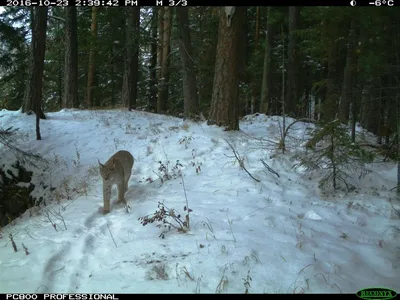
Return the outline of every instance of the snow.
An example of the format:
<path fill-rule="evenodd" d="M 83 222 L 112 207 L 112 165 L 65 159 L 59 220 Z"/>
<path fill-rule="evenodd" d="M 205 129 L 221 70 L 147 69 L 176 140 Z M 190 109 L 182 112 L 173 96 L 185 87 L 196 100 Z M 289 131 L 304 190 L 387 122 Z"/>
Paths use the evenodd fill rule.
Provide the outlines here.
<path fill-rule="evenodd" d="M 282 154 L 276 148 L 282 118 L 260 115 L 247 116 L 240 122 L 241 132 L 226 132 L 218 127 L 171 117 L 136 111 L 130 112 L 122 110 L 86 111 L 66 109 L 47 115 L 49 119 L 41 121 L 42 141 L 35 141 L 35 116 L 4 110 L 0 112 L 0 128 L 18 127 L 21 149 L 41 154 L 50 164 L 34 170 L 32 182 L 36 185 L 32 195 L 45 199 L 46 205 L 30 210 L 0 231 L 0 293 L 66 293 L 245 293 L 247 280 L 249 293 L 355 293 L 364 287 L 381 286 L 400 291 L 400 236 L 393 227 L 400 227 L 400 221 L 391 207 L 400 208 L 400 204 L 391 188 L 396 185 L 396 165 L 392 163 L 375 163 L 368 166 L 370 173 L 359 181 L 360 190 L 350 193 L 338 190 L 324 195 L 318 188 L 319 173 L 307 173 L 301 168 L 294 168 L 293 153 L 301 150 L 311 124 L 298 122 L 291 128 L 287 143 L 289 152 Z M 109 214 L 102 215 L 102 183 L 98 170 L 98 159 L 103 163 L 117 150 L 129 150 L 136 159 L 126 196 L 131 210 L 115 204 Z M 162 231 L 155 223 L 142 226 L 138 218 L 154 213 L 159 201 L 185 216 L 185 191 L 190 210 L 190 231 L 183 233 L 173 229 L 160 238 Z M 159 162 L 168 163 L 170 175 L 178 159 L 183 176 L 160 181 Z M 226 141 L 230 142 L 244 161 L 245 167 L 260 183 L 252 179 L 239 165 Z M 3 147 L 0 151 L 5 167 L 10 167 L 14 155 Z M 280 177 L 268 171 L 259 160 L 264 160 Z M 19 252 L 14 252 L 9 236 L 11 232 Z M 111 201 L 116 201 L 116 190 L 114 186 Z M 29 256 L 25 252 L 22 243 L 28 248 Z"/>

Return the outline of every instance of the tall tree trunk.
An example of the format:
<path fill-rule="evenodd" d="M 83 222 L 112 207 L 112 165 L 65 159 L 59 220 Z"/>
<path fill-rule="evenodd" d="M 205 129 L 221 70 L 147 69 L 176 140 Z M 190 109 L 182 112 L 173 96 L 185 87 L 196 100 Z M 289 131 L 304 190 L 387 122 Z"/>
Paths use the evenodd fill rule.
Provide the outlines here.
<path fill-rule="evenodd" d="M 65 56 L 64 58 L 64 62 L 62 59 L 62 53 L 63 49 L 60 47 L 58 47 L 58 57 L 57 55 L 58 65 L 57 76 L 58 82 L 57 80 L 58 86 L 57 85 L 58 93 L 58 103 L 60 110 L 63 106 L 62 102 L 63 100 L 63 72 L 64 74 L 63 63 L 65 66 Z M 59 33 L 60 27 L 60 22 L 57 22 L 57 30 Z"/>
<path fill-rule="evenodd" d="M 91 32 L 91 38 L 89 58 L 88 80 L 87 87 L 87 91 L 86 100 L 87 108 L 92 108 L 93 106 L 94 92 L 94 88 L 95 66 L 95 48 L 97 37 L 97 7 L 93 6 L 92 9 Z"/>
<path fill-rule="evenodd" d="M 344 71 L 344 77 L 343 82 L 340 102 L 339 107 L 339 116 L 338 114 L 339 120 L 343 123 L 348 124 L 350 111 L 350 104 L 353 98 L 352 96 L 353 86 L 354 80 L 353 80 L 356 67 L 355 64 L 355 46 L 356 42 L 355 27 L 355 21 L 352 19 L 348 36 L 347 54 L 346 57 L 346 63 Z"/>
<path fill-rule="evenodd" d="M 33 92 L 29 95 L 31 98 L 28 102 L 32 103 L 34 110 L 36 114 L 36 139 L 41 141 L 40 126 L 40 122 L 42 95 L 43 79 L 44 63 L 46 43 L 47 17 L 48 11 L 48 7 L 34 7 L 33 10 L 33 18 L 32 45 L 31 49 L 33 58 L 33 73 L 30 79 L 28 84 L 31 85 L 30 90 Z"/>
<path fill-rule="evenodd" d="M 400 195 L 400 91 L 397 91 L 396 96 L 397 119 L 397 167 L 397 193 L 399 197 Z M 397 59 L 398 63 L 398 70 L 400 74 L 400 60 L 399 58 Z M 400 77 L 396 76 L 399 83 Z M 399 57 L 399 54 L 396 55 Z"/>
<path fill-rule="evenodd" d="M 281 145 L 282 153 L 284 154 L 286 149 L 285 148 L 285 139 L 284 134 L 286 130 L 286 114 L 287 114 L 286 110 L 285 91 L 285 37 L 284 32 L 283 25 L 281 25 L 281 34 L 282 52 L 282 56 L 281 54 L 282 60 L 282 66 L 281 70 L 282 76 L 282 82 L 281 87 L 282 85 L 281 100 L 281 106 L 282 122 L 281 139 L 282 143 Z"/>
<path fill-rule="evenodd" d="M 273 35 L 275 30 L 275 26 L 272 19 L 272 8 L 269 5 L 267 15 L 267 23 L 266 40 L 264 57 L 264 61 L 262 83 L 261 91 L 260 108 L 260 113 L 267 113 L 269 109 L 270 100 L 272 92 L 272 53 Z"/>
<path fill-rule="evenodd" d="M 157 74 L 156 70 L 157 66 L 157 36 L 158 20 L 158 16 L 157 7 L 152 8 L 153 13 L 151 23 L 151 32 L 152 36 L 151 45 L 151 53 L 149 70 L 150 74 L 150 89 L 149 87 L 150 93 L 150 97 L 148 105 L 148 109 L 151 111 L 156 111 L 157 107 Z"/>
<path fill-rule="evenodd" d="M 239 104 L 238 100 L 239 92 L 240 69 L 242 62 L 240 54 L 241 43 L 244 43 L 243 39 L 242 28 L 245 17 L 245 8 L 241 7 L 221 7 L 220 12 L 219 31 L 215 67 L 212 100 L 208 123 L 209 125 L 214 124 L 218 126 L 226 126 L 226 130 L 239 130 L 238 108 Z"/>
<path fill-rule="evenodd" d="M 29 69 L 28 75 L 22 108 L 22 112 L 30 113 L 32 111 L 42 119 L 47 119 L 41 107 L 42 88 L 43 82 L 44 59 L 46 38 L 47 20 L 47 14 L 48 10 L 47 7 L 31 7 L 30 14 L 31 12 L 31 24 L 32 36 Z"/>
<path fill-rule="evenodd" d="M 125 46 L 126 50 L 125 55 L 125 60 L 122 97 L 126 107 L 130 110 L 136 108 L 137 92 L 138 74 L 139 44 L 139 27 L 140 7 L 131 7 L 126 9 L 126 26 L 125 31 L 126 35 L 125 42 Z"/>
<path fill-rule="evenodd" d="M 400 44 L 400 22 L 397 18 L 397 29 L 394 49 L 396 49 L 396 57 L 397 75 L 395 79 L 396 79 L 397 88 L 396 95 L 396 114 L 397 120 L 396 124 L 397 130 L 397 189 L 396 189 L 398 197 L 400 197 L 400 48 L 399 50 Z"/>
<path fill-rule="evenodd" d="M 65 7 L 65 18 L 66 22 L 65 29 L 65 61 L 64 96 L 63 107 L 67 108 L 76 107 L 78 106 L 78 47 L 77 24 L 77 12 L 76 7 Z"/>
<path fill-rule="evenodd" d="M 197 93 L 196 80 L 192 50 L 189 27 L 188 8 L 186 7 L 176 7 L 176 13 L 177 21 L 179 29 L 179 48 L 182 65 L 183 85 L 184 107 L 184 115 L 187 117 L 191 117 L 199 113 L 199 106 Z"/>
<path fill-rule="evenodd" d="M 360 117 L 358 112 L 359 112 L 361 101 L 361 92 L 357 92 L 354 88 L 351 94 L 351 108 L 350 113 L 351 119 L 351 139 L 353 143 L 355 143 L 356 133 L 356 125 L 357 119 L 361 118 Z M 357 56 L 355 56 L 354 69 L 352 78 L 353 86 L 357 81 Z"/>
<path fill-rule="evenodd" d="M 164 17 L 165 11 L 163 7 L 158 7 L 157 11 L 158 31 L 158 40 L 157 51 L 158 49 L 157 56 L 157 84 L 158 82 L 157 89 L 157 112 L 159 112 L 160 101 L 159 99 L 161 87 L 161 71 L 163 63 L 164 37 Z"/>
<path fill-rule="evenodd" d="M 159 16 L 159 33 L 162 37 L 161 41 L 160 62 L 160 69 L 158 82 L 159 82 L 157 109 L 157 112 L 160 113 L 166 112 L 167 108 L 168 98 L 169 72 L 169 61 L 171 29 L 172 21 L 172 9 L 169 7 L 160 7 L 158 11 L 163 12 Z"/>
<path fill-rule="evenodd" d="M 336 118 L 338 107 L 338 97 L 335 91 L 335 82 L 337 78 L 335 59 L 332 54 L 336 51 L 335 46 L 330 49 L 330 54 L 328 55 L 327 80 L 325 91 L 325 96 L 323 100 L 322 107 L 319 107 L 319 111 L 321 114 L 320 118 L 323 122 L 327 122 L 331 121 Z"/>
<path fill-rule="evenodd" d="M 36 125 L 37 135 L 37 139 L 40 141 L 39 118 L 44 119 L 46 118 L 41 108 L 42 94 L 43 81 L 44 61 L 46 40 L 47 20 L 48 7 L 34 7 L 32 10 L 32 17 L 31 24 L 32 30 L 31 53 L 31 64 L 25 97 L 24 110 L 25 112 L 34 111 L 37 117 Z"/>
<path fill-rule="evenodd" d="M 116 83 L 115 74 L 119 74 L 118 73 L 115 60 L 114 57 L 116 54 L 114 48 L 114 43 L 110 43 L 110 55 L 112 58 L 110 62 L 111 66 L 110 64 L 111 90 L 111 106 L 114 107 L 116 103 L 116 92 L 117 94 Z"/>
<path fill-rule="evenodd" d="M 249 75 L 251 76 L 250 91 L 251 95 L 250 102 L 250 113 L 253 114 L 255 113 L 257 103 L 258 95 L 260 88 L 258 82 L 254 80 L 254 76 Z M 260 8 L 258 5 L 256 8 L 256 19 L 255 38 L 254 55 L 258 56 L 260 51 L 259 43 L 260 33 Z"/>
<path fill-rule="evenodd" d="M 337 32 L 337 22 L 331 19 L 327 19 L 324 23 L 323 34 L 328 36 L 327 42 L 329 43 L 327 51 L 327 56 L 326 79 L 326 83 L 323 90 L 324 95 L 322 97 L 323 99 L 322 106 L 318 107 L 318 111 L 320 114 L 321 121 L 325 122 L 329 122 L 335 119 L 338 113 L 339 93 L 338 94 L 339 87 L 342 83 L 341 75 L 343 70 L 341 66 L 343 65 L 342 58 L 340 54 L 340 46 L 331 36 L 331 32 Z"/>
<path fill-rule="evenodd" d="M 47 7 L 36 7 L 34 14 L 34 28 L 32 37 L 32 41 L 33 47 L 32 49 L 35 56 L 34 71 L 35 75 L 33 93 L 34 98 L 33 101 L 35 103 L 36 123 L 36 139 L 41 141 L 40 126 L 40 116 L 42 99 L 43 81 L 44 64 L 46 44 L 47 19 L 48 9 Z"/>
<path fill-rule="evenodd" d="M 259 44 L 260 28 L 260 8 L 258 5 L 256 8 L 256 21 L 255 38 L 255 47 L 258 48 Z"/>
<path fill-rule="evenodd" d="M 302 110 L 299 106 L 299 66 L 300 66 L 298 50 L 299 45 L 298 44 L 297 31 L 299 30 L 300 16 L 300 6 L 289 6 L 289 33 L 288 50 L 287 79 L 286 110 L 288 115 L 293 116 L 300 116 Z"/>

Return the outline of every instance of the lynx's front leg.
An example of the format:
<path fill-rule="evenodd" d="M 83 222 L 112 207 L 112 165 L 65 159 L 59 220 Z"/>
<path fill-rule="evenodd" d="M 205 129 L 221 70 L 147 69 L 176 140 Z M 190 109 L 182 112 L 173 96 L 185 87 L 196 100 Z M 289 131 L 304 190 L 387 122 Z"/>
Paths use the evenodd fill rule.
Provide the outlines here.
<path fill-rule="evenodd" d="M 125 198 L 124 195 L 125 197 L 126 188 L 126 184 L 124 183 L 119 183 L 121 184 L 117 184 L 118 192 L 118 203 L 124 203 L 126 204 Z"/>
<path fill-rule="evenodd" d="M 110 206 L 111 190 L 111 186 L 110 186 L 105 182 L 103 180 L 103 202 L 104 200 L 103 212 L 106 213 L 110 212 Z"/>

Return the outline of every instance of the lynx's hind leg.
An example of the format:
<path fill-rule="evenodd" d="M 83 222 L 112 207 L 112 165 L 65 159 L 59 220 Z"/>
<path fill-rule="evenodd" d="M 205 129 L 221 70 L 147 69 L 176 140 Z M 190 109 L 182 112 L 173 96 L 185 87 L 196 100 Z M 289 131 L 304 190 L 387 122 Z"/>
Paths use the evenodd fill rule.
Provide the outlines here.
<path fill-rule="evenodd" d="M 126 203 L 125 197 L 126 187 L 127 184 L 124 182 L 125 183 L 121 183 L 117 185 L 118 191 L 118 203 Z"/>
<path fill-rule="evenodd" d="M 125 183 L 125 192 L 129 191 L 128 190 L 128 185 L 130 176 L 126 178 Z"/>

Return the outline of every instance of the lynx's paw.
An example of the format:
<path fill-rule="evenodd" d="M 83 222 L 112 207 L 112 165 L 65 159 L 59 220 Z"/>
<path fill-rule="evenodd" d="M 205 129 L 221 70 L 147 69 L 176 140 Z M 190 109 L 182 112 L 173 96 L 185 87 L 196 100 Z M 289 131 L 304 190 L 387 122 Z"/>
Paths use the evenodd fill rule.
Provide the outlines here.
<path fill-rule="evenodd" d="M 109 213 L 111 211 L 109 209 L 105 209 L 102 207 L 100 207 L 99 210 L 100 213 L 105 214 Z"/>

